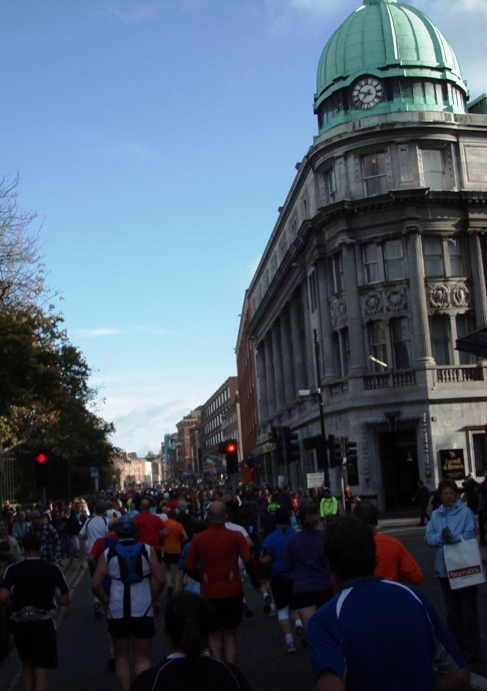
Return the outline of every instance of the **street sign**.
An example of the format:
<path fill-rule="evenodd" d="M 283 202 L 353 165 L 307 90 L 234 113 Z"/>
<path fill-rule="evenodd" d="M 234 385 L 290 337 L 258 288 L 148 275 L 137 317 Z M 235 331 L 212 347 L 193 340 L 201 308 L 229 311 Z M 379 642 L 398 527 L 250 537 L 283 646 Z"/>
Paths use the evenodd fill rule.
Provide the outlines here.
<path fill-rule="evenodd" d="M 99 468 L 97 467 L 92 467 L 91 470 L 91 477 L 94 478 L 98 478 L 99 476 Z"/>
<path fill-rule="evenodd" d="M 324 482 L 324 472 L 319 472 L 315 473 L 307 473 L 307 489 L 315 488 L 319 488 L 323 486 Z"/>

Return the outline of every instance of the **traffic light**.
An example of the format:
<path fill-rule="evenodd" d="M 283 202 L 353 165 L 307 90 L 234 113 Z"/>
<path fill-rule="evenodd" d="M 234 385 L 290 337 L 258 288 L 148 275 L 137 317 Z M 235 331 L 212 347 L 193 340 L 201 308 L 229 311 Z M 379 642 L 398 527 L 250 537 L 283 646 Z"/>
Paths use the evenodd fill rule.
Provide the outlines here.
<path fill-rule="evenodd" d="M 225 454 L 227 474 L 229 475 L 238 473 L 239 468 L 238 465 L 238 451 L 237 442 L 234 440 L 228 440 L 224 442 L 225 446 Z"/>
<path fill-rule="evenodd" d="M 329 451 L 330 467 L 334 468 L 342 465 L 342 458 L 341 439 L 332 435 L 328 435 L 328 447 Z"/>
<path fill-rule="evenodd" d="M 282 429 L 284 440 L 284 454 L 285 462 L 289 464 L 295 461 L 299 461 L 300 457 L 300 450 L 298 434 L 294 432 L 293 433 L 289 427 L 283 427 Z"/>
<path fill-rule="evenodd" d="M 346 447 L 346 453 L 347 463 L 351 464 L 352 463 L 357 463 L 358 456 L 357 455 L 357 443 L 349 440 L 347 440 Z"/>
<path fill-rule="evenodd" d="M 277 427 L 272 427 L 270 437 L 271 441 L 275 444 L 276 460 L 279 465 L 281 465 L 285 463 L 284 437 L 283 433 L 285 428 Z"/>
<path fill-rule="evenodd" d="M 39 487 L 47 487 L 49 480 L 49 453 L 45 450 L 40 450 L 35 453 L 35 464 L 36 486 Z"/>
<path fill-rule="evenodd" d="M 359 484 L 358 465 L 357 447 L 357 443 L 352 441 L 347 440 L 346 448 L 347 468 L 347 476 L 349 484 Z"/>

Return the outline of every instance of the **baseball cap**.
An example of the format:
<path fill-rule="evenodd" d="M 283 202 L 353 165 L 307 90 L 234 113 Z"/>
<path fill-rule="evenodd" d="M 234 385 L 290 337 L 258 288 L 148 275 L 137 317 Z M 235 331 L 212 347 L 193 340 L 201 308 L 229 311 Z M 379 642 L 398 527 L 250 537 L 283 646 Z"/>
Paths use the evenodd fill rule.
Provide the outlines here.
<path fill-rule="evenodd" d="M 135 534 L 136 530 L 136 525 L 132 518 L 126 515 L 122 515 L 118 520 L 115 527 L 116 533 L 120 536 L 130 537 Z"/>

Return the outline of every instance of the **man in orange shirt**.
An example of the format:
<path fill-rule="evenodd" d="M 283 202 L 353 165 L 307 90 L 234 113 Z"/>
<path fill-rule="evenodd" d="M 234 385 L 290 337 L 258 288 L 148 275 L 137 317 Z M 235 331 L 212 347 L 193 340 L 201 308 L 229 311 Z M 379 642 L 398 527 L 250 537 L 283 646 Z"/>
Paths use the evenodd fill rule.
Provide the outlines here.
<path fill-rule="evenodd" d="M 401 542 L 392 536 L 377 532 L 378 514 L 377 508 L 372 502 L 364 500 L 354 506 L 353 514 L 368 525 L 374 534 L 376 549 L 376 566 L 374 576 L 382 576 L 388 580 L 415 585 L 422 583 L 424 577 L 420 566 Z"/>
<path fill-rule="evenodd" d="M 240 574 L 238 561 L 239 555 L 247 568 L 251 563 L 251 556 L 246 539 L 240 532 L 229 530 L 225 527 L 226 507 L 222 502 L 214 501 L 208 506 L 208 519 L 211 527 L 193 536 L 185 561 L 185 569 L 190 576 L 200 581 L 201 594 L 209 599 L 215 612 L 215 627 L 209 638 L 209 647 L 213 657 L 226 660 L 229 664 L 235 664 L 237 651 L 237 627 L 242 622 L 243 585 Z"/>
<path fill-rule="evenodd" d="M 168 519 L 163 525 L 163 542 L 162 544 L 163 554 L 162 558 L 166 568 L 165 573 L 167 585 L 167 597 L 171 596 L 173 592 L 178 592 L 181 586 L 182 574 L 178 567 L 178 565 L 182 550 L 182 545 L 189 539 L 182 524 L 177 521 L 177 512 L 172 508 L 168 513 Z"/>

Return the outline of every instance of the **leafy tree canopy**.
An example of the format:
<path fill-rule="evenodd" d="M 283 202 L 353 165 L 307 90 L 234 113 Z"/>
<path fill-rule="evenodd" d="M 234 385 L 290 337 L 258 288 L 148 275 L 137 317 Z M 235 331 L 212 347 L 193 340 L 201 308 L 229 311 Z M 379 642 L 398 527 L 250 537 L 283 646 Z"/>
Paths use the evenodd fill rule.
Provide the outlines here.
<path fill-rule="evenodd" d="M 0 440 L 6 453 L 21 448 L 28 451 L 41 443 L 64 457 L 68 463 L 72 472 L 95 465 L 102 467 L 108 464 L 114 448 L 107 438 L 114 432 L 114 427 L 97 416 L 93 409 L 98 394 L 98 390 L 89 386 L 90 369 L 80 351 L 70 343 L 62 326 L 63 320 L 49 303 L 53 296 L 45 284 L 45 268 L 39 256 L 39 234 L 30 232 L 30 225 L 37 215 L 23 212 L 18 205 L 17 195 L 18 177 L 13 180 L 3 179 L 0 183 L 0 383 Z"/>

